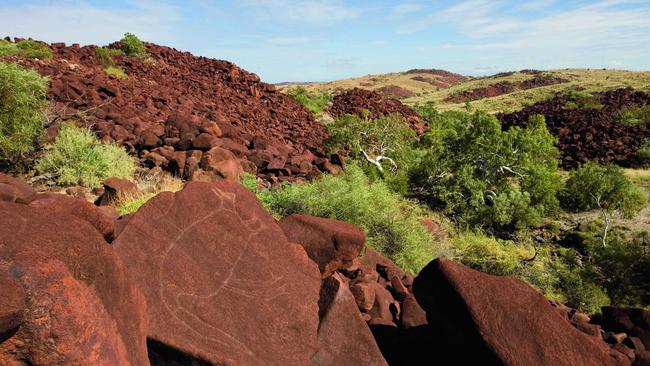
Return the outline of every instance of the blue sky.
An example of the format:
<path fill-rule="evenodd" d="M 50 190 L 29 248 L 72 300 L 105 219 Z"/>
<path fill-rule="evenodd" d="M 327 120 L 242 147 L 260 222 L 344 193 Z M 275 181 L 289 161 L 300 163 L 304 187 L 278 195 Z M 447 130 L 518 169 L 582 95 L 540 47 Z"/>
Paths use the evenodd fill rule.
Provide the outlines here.
<path fill-rule="evenodd" d="M 120 0 L 114 1 L 23 1 L 0 0 L 0 35 L 31 37 L 45 41 L 103 45 L 120 38 L 128 30 L 143 39 L 200 55 L 232 61 L 269 82 L 292 81 L 321 81 L 416 68 L 439 68 L 469 75 L 480 75 L 525 68 L 547 69 L 573 67 L 610 68 L 650 70 L 650 0 L 556 1 L 552 0 L 512 1 L 487 0 L 437 1 L 252 0 L 224 1 L 197 0 L 183 1 Z"/>

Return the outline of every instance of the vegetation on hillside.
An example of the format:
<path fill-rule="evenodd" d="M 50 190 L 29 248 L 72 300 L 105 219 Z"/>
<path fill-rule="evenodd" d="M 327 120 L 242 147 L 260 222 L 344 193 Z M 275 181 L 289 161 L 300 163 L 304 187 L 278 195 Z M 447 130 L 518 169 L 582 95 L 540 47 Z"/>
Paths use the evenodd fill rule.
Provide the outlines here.
<path fill-rule="evenodd" d="M 122 148 L 116 145 L 101 143 L 93 133 L 72 123 L 68 122 L 61 126 L 54 142 L 45 146 L 45 151 L 42 157 L 36 162 L 36 168 L 41 174 L 50 173 L 57 177 L 58 183 L 62 185 L 80 185 L 92 188 L 100 186 L 108 177 L 132 179 L 137 165 L 137 161 Z"/>
<path fill-rule="evenodd" d="M 287 90 L 286 93 L 294 98 L 294 99 L 307 108 L 314 114 L 317 115 L 321 113 L 328 108 L 331 103 L 332 99 L 332 95 L 330 93 L 326 93 L 316 94 L 308 93 L 304 87 L 299 86 L 299 87 L 292 88 Z"/>
<path fill-rule="evenodd" d="M 29 39 L 27 40 L 22 40 L 14 43 L 4 40 L 0 40 L 0 57 L 5 56 L 18 56 L 28 58 L 34 58 L 44 60 L 52 57 L 53 51 L 46 44 Z"/>
<path fill-rule="evenodd" d="M 19 65 L 0 62 L 0 161 L 8 162 L 14 166 L 21 163 L 22 157 L 33 150 L 37 139 L 42 133 L 45 119 L 45 110 L 47 106 L 46 95 L 48 83 L 47 79 L 42 77 L 35 70 L 28 70 Z"/>
<path fill-rule="evenodd" d="M 147 49 L 145 44 L 136 35 L 127 32 L 124 36 L 120 42 L 121 44 L 121 50 L 128 56 L 134 57 L 141 60 L 144 60 L 148 58 Z"/>

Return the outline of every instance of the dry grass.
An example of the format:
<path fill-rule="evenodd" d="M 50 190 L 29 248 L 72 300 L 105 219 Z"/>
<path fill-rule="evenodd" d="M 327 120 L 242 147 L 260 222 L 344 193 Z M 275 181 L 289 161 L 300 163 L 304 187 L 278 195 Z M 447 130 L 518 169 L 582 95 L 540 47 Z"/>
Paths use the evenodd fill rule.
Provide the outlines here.
<path fill-rule="evenodd" d="M 112 204 L 117 210 L 120 215 L 130 214 L 135 212 L 150 199 L 162 192 L 176 192 L 181 190 L 184 186 L 184 182 L 179 178 L 172 176 L 165 172 L 158 172 L 151 174 L 144 174 L 137 177 L 135 182 L 141 192 L 136 195 L 131 194 L 120 197 Z"/>

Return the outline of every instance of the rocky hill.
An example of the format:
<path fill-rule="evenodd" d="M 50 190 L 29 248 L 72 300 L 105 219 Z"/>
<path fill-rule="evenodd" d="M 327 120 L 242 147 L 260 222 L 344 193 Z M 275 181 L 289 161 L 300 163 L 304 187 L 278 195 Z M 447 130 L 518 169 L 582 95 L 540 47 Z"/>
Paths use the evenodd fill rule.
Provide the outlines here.
<path fill-rule="evenodd" d="M 107 73 L 95 46 L 52 44 L 53 58 L 45 60 L 28 59 L 12 56 L 4 58 L 34 69 L 51 79 L 48 96 L 53 112 L 49 135 L 55 135 L 59 120 L 75 119 L 92 128 L 104 142 L 114 142 L 125 147 L 149 166 L 159 166 L 185 178 L 214 172 L 222 176 L 231 176 L 242 170 L 257 174 L 262 178 L 271 182 L 310 178 L 319 174 L 327 162 L 323 153 L 322 143 L 327 136 L 324 126 L 315 121 L 311 113 L 291 98 L 276 91 L 274 86 L 263 82 L 254 74 L 245 71 L 229 62 L 200 57 L 166 47 L 147 44 L 148 59 L 142 60 L 121 55 L 113 56 L 114 64 L 123 70 L 127 77 L 123 78 Z"/>
<path fill-rule="evenodd" d="M 470 102 L 473 108 L 494 112 L 502 112 L 507 113 L 519 110 L 528 105 L 551 98 L 557 94 L 578 88 L 594 93 L 628 87 L 650 92 L 650 72 L 637 72 L 618 70 L 586 69 L 569 69 L 542 71 L 536 70 L 522 70 L 518 72 L 501 73 L 484 77 L 467 77 L 441 70 L 416 69 L 403 72 L 368 76 L 322 83 L 310 83 L 303 85 L 308 91 L 316 93 L 332 93 L 337 94 L 345 90 L 357 88 L 384 92 L 387 96 L 397 98 L 406 104 L 434 102 L 439 110 L 460 110 L 466 108 L 466 102 Z M 299 84 L 282 85 L 283 89 L 290 88 Z"/>

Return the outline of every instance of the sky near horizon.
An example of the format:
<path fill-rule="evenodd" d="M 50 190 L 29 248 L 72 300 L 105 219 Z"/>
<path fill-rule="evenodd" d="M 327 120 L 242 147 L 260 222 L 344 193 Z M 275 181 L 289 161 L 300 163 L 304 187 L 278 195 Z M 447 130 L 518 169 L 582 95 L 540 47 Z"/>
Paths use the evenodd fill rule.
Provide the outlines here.
<path fill-rule="evenodd" d="M 205 56 L 231 61 L 269 82 L 296 81 L 323 81 L 416 68 L 439 68 L 467 75 L 483 75 L 526 68 L 545 69 L 577 67 L 650 70 L 650 0 L 563 1 L 559 0 L 507 1 L 493 0 L 430 1 L 260 0 L 218 1 L 200 0 L 178 1 L 128 0 L 102 1 L 58 1 L 0 0 L 0 36 L 32 37 L 43 41 L 104 45 L 121 38 L 125 32 L 132 32 L 144 40 Z"/>

